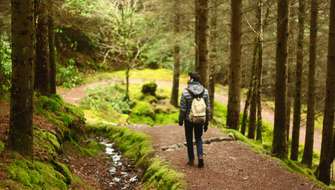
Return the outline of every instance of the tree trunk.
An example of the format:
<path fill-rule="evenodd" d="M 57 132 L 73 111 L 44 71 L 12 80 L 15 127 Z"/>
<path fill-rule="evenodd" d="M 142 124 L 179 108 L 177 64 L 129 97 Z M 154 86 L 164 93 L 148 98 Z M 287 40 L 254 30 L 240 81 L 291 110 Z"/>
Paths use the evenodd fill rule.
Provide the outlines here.
<path fill-rule="evenodd" d="M 232 12 L 231 23 L 231 57 L 229 83 L 228 107 L 227 116 L 227 127 L 229 128 L 238 130 L 239 126 L 240 102 L 241 68 L 241 21 L 242 11 L 241 13 L 242 1 L 240 0 L 232 0 L 231 3 Z"/>
<path fill-rule="evenodd" d="M 33 155 L 33 130 L 32 123 L 33 103 L 32 105 L 33 97 L 33 78 L 34 44 L 34 0 L 28 0 L 24 1 L 18 0 L 12 0 L 11 13 L 12 11 L 12 80 L 11 97 L 10 120 L 10 127 L 7 145 L 7 148 L 18 152 L 24 155 L 31 156 Z"/>
<path fill-rule="evenodd" d="M 315 79 L 316 59 L 317 33 L 318 5 L 318 1 L 316 0 L 311 0 L 311 16 L 310 39 L 310 60 L 309 64 L 308 85 L 308 91 L 307 114 L 306 131 L 304 151 L 303 155 L 302 162 L 302 163 L 308 165 L 306 166 L 310 167 L 312 166 L 313 154 L 314 134 L 315 100 Z"/>
<path fill-rule="evenodd" d="M 207 42 L 208 34 L 207 36 L 208 28 L 208 0 L 198 0 L 197 14 L 198 22 L 198 30 L 195 31 L 198 32 L 198 39 L 197 37 L 198 42 L 196 43 L 198 48 L 198 64 L 197 71 L 200 75 L 200 79 L 202 84 L 206 87 L 208 87 L 208 47 Z"/>
<path fill-rule="evenodd" d="M 241 127 L 241 132 L 244 136 L 245 135 L 246 129 L 247 121 L 249 114 L 249 110 L 250 102 L 252 97 L 253 85 L 253 78 L 255 74 L 256 64 L 256 60 L 258 49 L 258 44 L 256 39 L 256 44 L 254 48 L 253 57 L 250 76 L 250 80 L 249 87 L 246 100 L 245 99 L 245 104 L 242 118 Z"/>
<path fill-rule="evenodd" d="M 304 58 L 304 41 L 305 9 L 305 0 L 299 0 L 299 10 L 298 21 L 299 19 L 298 33 L 296 63 L 296 73 L 295 94 L 294 106 L 293 123 L 291 149 L 291 159 L 296 161 L 298 159 L 299 147 L 300 126 L 301 118 L 301 102 L 302 94 L 301 96 L 302 90 L 302 77 Z"/>
<path fill-rule="evenodd" d="M 50 65 L 50 75 L 49 73 L 50 79 L 50 94 L 56 94 L 56 55 L 55 44 L 55 40 L 54 23 L 53 16 L 49 15 L 48 24 L 49 24 L 48 26 L 49 38 L 48 36 L 49 42 L 49 55 L 50 61 L 49 59 Z"/>
<path fill-rule="evenodd" d="M 194 0 L 195 10 L 195 69 L 196 71 L 200 70 L 199 65 L 200 67 L 199 60 L 199 31 L 200 31 L 199 26 L 200 28 L 199 21 L 199 0 Z"/>
<path fill-rule="evenodd" d="M 255 90 L 256 80 L 254 76 L 253 78 L 253 86 L 251 94 L 250 112 L 249 121 L 248 134 L 248 138 L 253 139 L 255 138 L 256 124 L 256 119 L 257 105 L 256 88 Z"/>
<path fill-rule="evenodd" d="M 50 85 L 49 87 L 50 82 L 49 73 L 50 73 L 49 68 L 49 62 L 50 60 L 49 55 L 48 22 L 48 6 L 46 1 L 39 1 L 38 5 L 37 6 L 37 12 L 38 20 L 37 18 L 36 40 L 36 52 L 35 75 L 35 90 L 36 90 L 42 95 L 48 95 L 50 91 Z"/>
<path fill-rule="evenodd" d="M 252 86 L 251 97 L 250 112 L 249 123 L 249 127 L 248 138 L 253 139 L 255 138 L 255 134 L 257 127 L 257 99 L 259 75 L 259 65 L 262 61 L 262 53 L 260 49 L 262 45 L 261 43 L 262 39 L 262 9 L 262 0 L 259 0 L 255 2 L 255 3 L 257 7 L 256 14 L 256 21 L 257 19 L 256 28 L 257 33 L 256 40 L 256 47 L 255 47 L 257 51 L 254 52 L 254 58 L 255 70 L 252 76 L 251 81 Z"/>
<path fill-rule="evenodd" d="M 262 141 L 262 110 L 261 95 L 262 89 L 261 91 L 262 85 L 262 81 L 263 61 L 263 26 L 264 28 L 263 19 L 263 0 L 258 0 L 258 8 L 257 12 L 258 24 L 258 33 L 259 31 L 258 40 L 258 58 L 257 71 L 256 90 L 255 95 L 256 93 L 257 105 L 257 131 L 256 140 L 261 141 Z"/>
<path fill-rule="evenodd" d="M 178 105 L 179 88 L 180 70 L 180 47 L 178 43 L 179 42 L 178 37 L 178 36 L 180 32 L 180 14 L 179 1 L 175 0 L 174 3 L 174 13 L 175 11 L 174 20 L 174 32 L 177 37 L 175 41 L 174 50 L 174 65 L 173 84 L 172 88 L 171 101 L 170 99 L 171 104 L 177 107 Z"/>
<path fill-rule="evenodd" d="M 129 92 L 130 78 L 130 66 L 128 65 L 125 73 L 126 81 L 126 89 L 125 96 L 125 100 L 130 100 Z"/>
<path fill-rule="evenodd" d="M 218 31 L 217 26 L 218 6 L 218 1 L 216 0 L 212 0 L 211 7 L 210 25 L 210 37 L 209 41 L 210 47 L 209 62 L 210 66 L 209 75 L 209 83 L 208 87 L 210 99 L 211 111 L 211 117 L 213 117 L 214 107 L 215 90 L 216 76 L 216 65 L 218 64 L 217 57 L 217 49 Z"/>
<path fill-rule="evenodd" d="M 286 130 L 285 126 L 286 122 L 286 82 L 287 52 L 288 30 L 288 0 L 278 0 L 278 12 L 277 35 L 277 39 L 276 62 L 276 79 L 275 102 L 275 117 L 273 137 L 272 154 L 280 158 L 287 158 L 287 147 Z"/>
<path fill-rule="evenodd" d="M 318 179 L 326 184 L 330 184 L 330 170 L 332 159 L 331 160 L 333 149 L 332 145 L 333 135 L 334 116 L 335 100 L 335 43 L 335 0 L 331 0 L 330 14 L 329 29 L 329 40 L 328 55 L 327 72 L 326 93 L 325 106 L 323 126 L 322 139 L 321 153 L 320 158 Z"/>
<path fill-rule="evenodd" d="M 286 114 L 286 118 L 287 118 L 285 126 L 286 126 L 286 139 L 288 143 L 289 141 L 290 128 L 291 122 L 291 110 L 292 104 L 291 93 L 287 93 L 287 103 Z M 290 82 L 288 82 L 288 87 L 290 87 Z"/>

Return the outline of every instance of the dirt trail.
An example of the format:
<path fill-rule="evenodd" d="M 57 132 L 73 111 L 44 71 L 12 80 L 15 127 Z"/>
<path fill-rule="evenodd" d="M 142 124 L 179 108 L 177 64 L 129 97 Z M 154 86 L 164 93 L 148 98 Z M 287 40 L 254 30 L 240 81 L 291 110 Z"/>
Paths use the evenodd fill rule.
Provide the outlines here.
<path fill-rule="evenodd" d="M 169 162 L 177 170 L 185 174 L 185 178 L 187 183 L 187 189 L 196 190 L 225 190 L 223 189 L 236 190 L 252 189 L 263 190 L 271 189 L 286 190 L 295 190 L 320 189 L 314 184 L 300 174 L 292 173 L 283 168 L 279 161 L 274 159 L 269 156 L 257 154 L 246 145 L 237 141 L 226 141 L 204 145 L 205 159 L 205 168 L 200 170 L 195 167 L 189 167 L 185 165 L 186 161 L 186 148 L 183 146 L 174 150 L 167 150 L 163 148 L 171 145 L 184 143 L 184 129 L 177 126 L 153 127 L 137 126 L 132 129 L 143 132 L 151 136 L 153 140 L 154 147 L 158 155 Z M 84 85 L 70 90 L 61 90 L 60 93 L 67 102 L 78 104 L 80 100 L 86 96 L 85 91 L 90 88 L 101 87 L 117 82 L 115 80 L 107 80 Z M 220 130 L 211 128 L 204 136 L 204 139 L 209 139 L 215 137 L 224 137 Z M 264 114 L 264 120 L 273 121 L 273 112 L 265 107 Z M 223 103 L 227 103 L 227 95 L 219 94 L 216 99 Z M 155 81 L 161 86 L 168 87 L 171 83 L 167 81 Z M 135 79 L 130 82 L 137 85 L 145 82 L 145 80 Z"/>
<path fill-rule="evenodd" d="M 60 89 L 59 92 L 67 102 L 74 104 L 79 104 L 80 100 L 86 96 L 86 90 L 89 89 L 94 89 L 92 88 L 107 86 L 114 83 L 122 83 L 122 80 L 116 79 L 111 79 L 109 80 L 104 80 L 87 84 L 68 90 L 64 89 Z M 274 111 L 269 107 L 263 105 L 262 115 L 264 120 L 274 125 Z M 314 132 L 314 150 L 319 151 L 321 150 L 322 134 L 321 129 L 316 128 Z M 227 105 L 228 101 L 228 97 L 226 93 L 216 93 L 216 100 L 223 104 Z M 155 82 L 162 88 L 171 88 L 171 82 L 167 80 L 156 80 Z M 304 144 L 305 138 L 306 129 L 304 125 L 300 127 L 300 144 Z M 144 79 L 135 79 L 137 78 L 129 80 L 131 84 L 142 84 L 149 81 Z M 244 107 L 244 100 L 241 103 L 241 111 Z M 182 89 L 186 87 L 184 83 L 179 87 Z"/>
<path fill-rule="evenodd" d="M 199 169 L 195 167 L 190 167 L 185 164 L 187 156 L 185 147 L 176 150 L 168 151 L 163 151 L 161 147 L 184 142 L 184 129 L 178 126 L 152 127 L 141 127 L 134 127 L 134 129 L 145 133 L 152 137 L 156 153 L 162 158 L 166 160 L 178 171 L 184 173 L 187 184 L 187 189 L 194 190 L 243 190 L 247 189 L 264 190 L 299 190 L 320 189 L 314 184 L 304 177 L 290 172 L 283 168 L 279 161 L 267 156 L 258 154 L 253 151 L 246 145 L 237 141 L 226 141 L 204 145 L 205 161 L 205 169 Z M 204 139 L 223 136 L 220 130 L 211 128 L 204 136 Z"/>

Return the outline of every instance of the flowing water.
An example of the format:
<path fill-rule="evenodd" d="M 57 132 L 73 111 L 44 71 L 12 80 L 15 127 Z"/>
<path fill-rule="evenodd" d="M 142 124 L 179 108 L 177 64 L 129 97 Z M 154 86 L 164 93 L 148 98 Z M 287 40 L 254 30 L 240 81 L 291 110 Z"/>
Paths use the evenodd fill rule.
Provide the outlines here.
<path fill-rule="evenodd" d="M 99 143 L 105 146 L 105 152 L 111 160 L 112 164 L 108 171 L 109 171 L 109 175 L 111 176 L 112 181 L 109 182 L 110 187 L 114 189 L 115 188 L 122 190 L 130 190 L 135 189 L 139 186 L 140 182 L 140 180 L 138 174 L 139 173 L 132 164 L 129 163 L 115 147 L 114 143 L 112 143 L 105 139 L 101 139 Z"/>

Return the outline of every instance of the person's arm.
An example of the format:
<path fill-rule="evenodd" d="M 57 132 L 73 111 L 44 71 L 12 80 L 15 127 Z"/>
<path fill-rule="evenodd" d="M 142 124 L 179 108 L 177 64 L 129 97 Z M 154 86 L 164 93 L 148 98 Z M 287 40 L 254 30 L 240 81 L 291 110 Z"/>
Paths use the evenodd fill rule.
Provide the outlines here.
<path fill-rule="evenodd" d="M 211 117 L 211 107 L 209 99 L 209 94 L 207 90 L 205 90 L 204 98 L 206 105 L 206 121 L 204 127 L 204 129 L 205 133 L 208 129 L 209 122 Z"/>
<path fill-rule="evenodd" d="M 209 122 L 211 117 L 211 107 L 209 99 L 209 94 L 207 90 L 206 89 L 204 98 L 206 105 L 206 118 L 207 122 Z"/>
<path fill-rule="evenodd" d="M 180 102 L 180 106 L 179 121 L 179 126 L 182 126 L 183 125 L 186 118 L 187 104 L 186 99 L 184 95 L 184 92 L 182 96 L 181 97 Z"/>

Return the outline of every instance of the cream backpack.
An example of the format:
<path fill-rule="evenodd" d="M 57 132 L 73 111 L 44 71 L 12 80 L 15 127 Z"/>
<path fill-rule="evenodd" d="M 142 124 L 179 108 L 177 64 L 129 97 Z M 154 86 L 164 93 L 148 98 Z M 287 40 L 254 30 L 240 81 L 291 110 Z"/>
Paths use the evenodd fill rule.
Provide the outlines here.
<path fill-rule="evenodd" d="M 206 112 L 207 106 L 203 97 L 203 92 L 200 96 L 196 97 L 194 96 L 192 92 L 190 92 L 192 96 L 192 100 L 190 113 L 189 118 L 192 123 L 199 124 L 204 124 L 206 121 Z"/>

